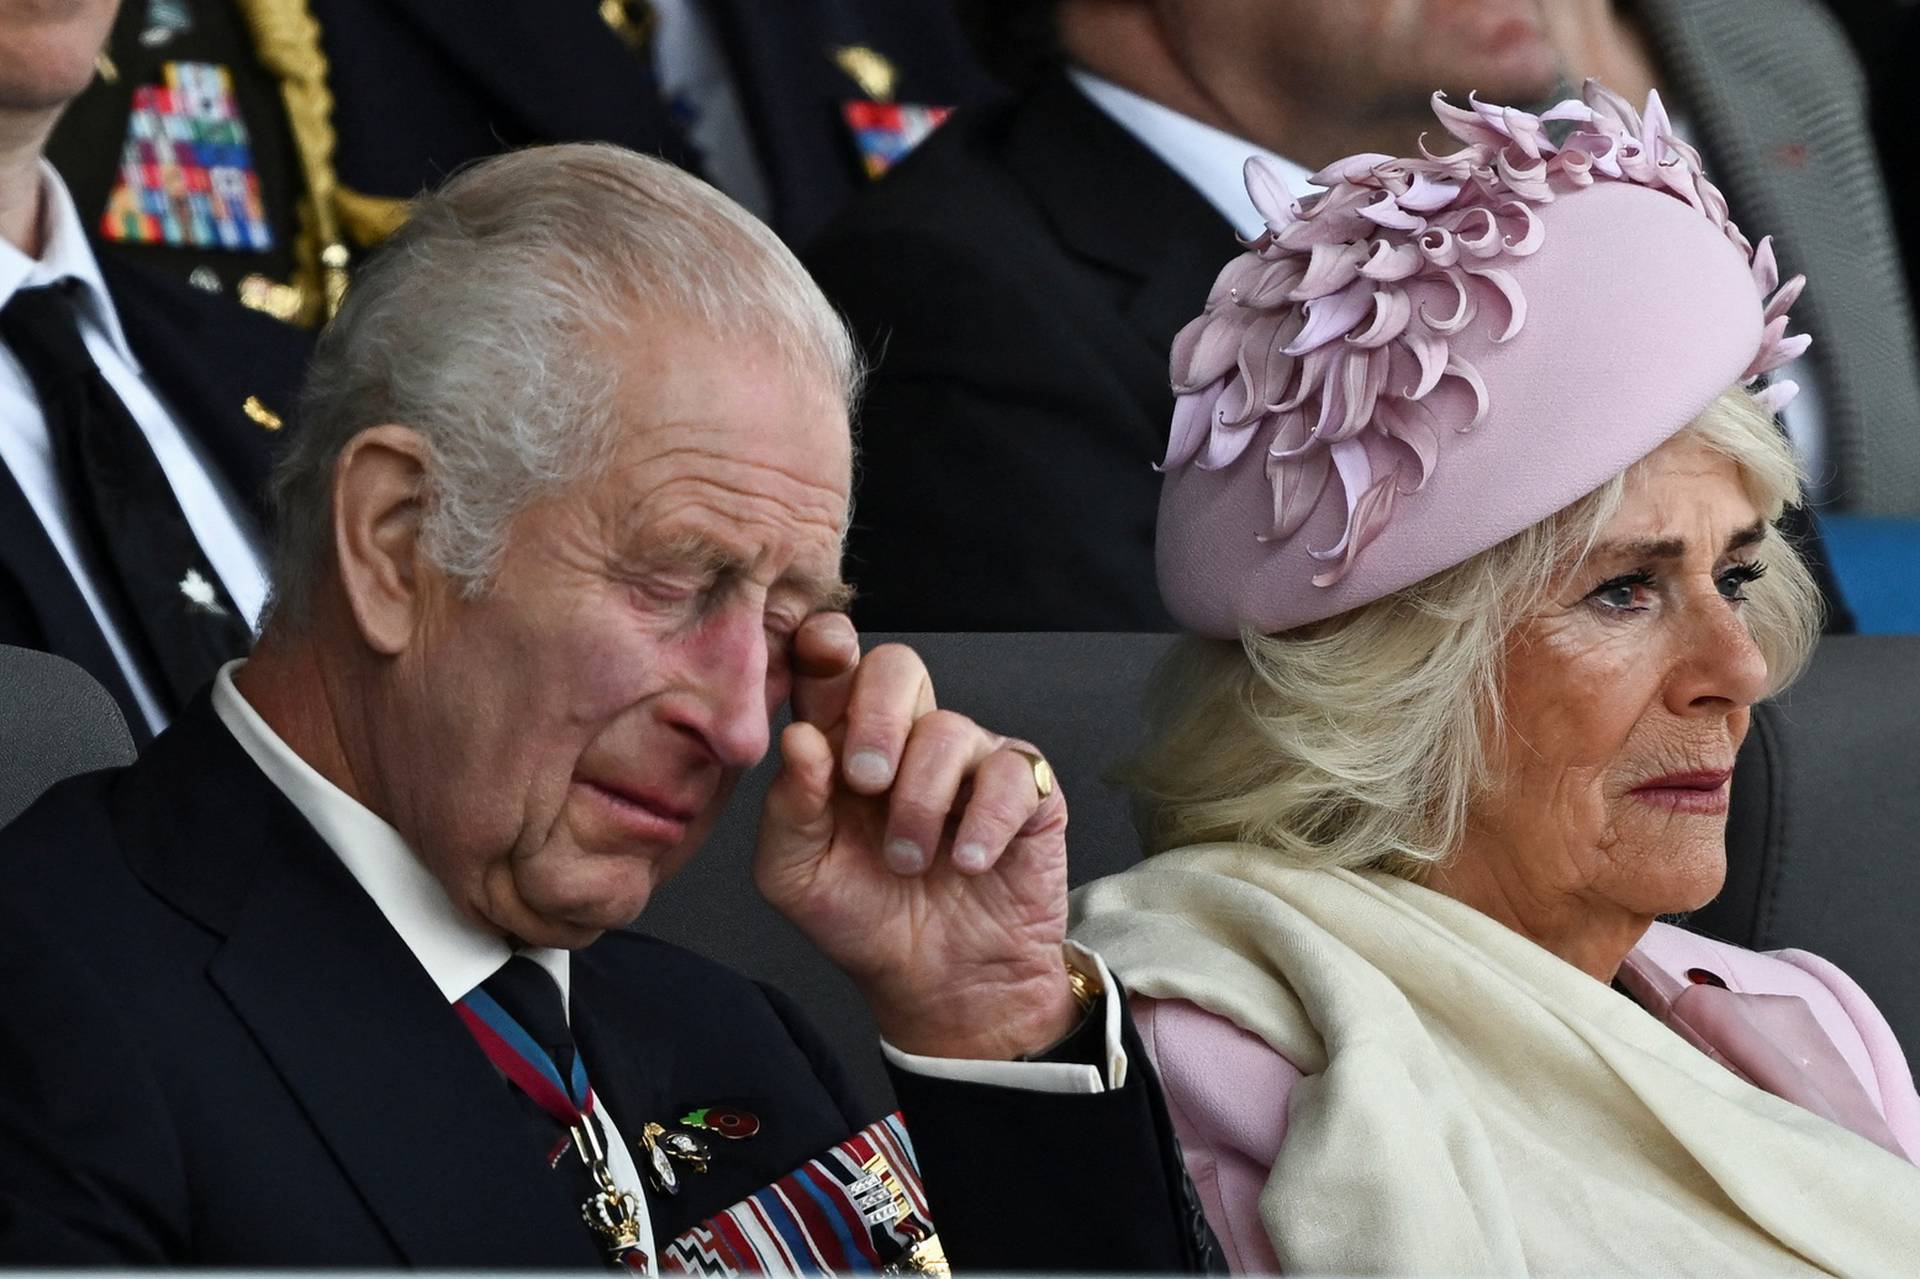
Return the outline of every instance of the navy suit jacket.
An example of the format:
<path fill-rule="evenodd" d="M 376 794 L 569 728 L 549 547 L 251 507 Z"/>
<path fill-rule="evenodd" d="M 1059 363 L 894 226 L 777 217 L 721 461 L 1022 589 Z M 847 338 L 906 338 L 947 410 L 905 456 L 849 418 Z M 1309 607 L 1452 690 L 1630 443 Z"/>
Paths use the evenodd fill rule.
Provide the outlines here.
<path fill-rule="evenodd" d="M 1236 251 L 1230 226 L 1195 190 L 1061 76 L 1009 102 L 961 112 L 830 227 L 803 256 L 825 291 L 841 307 L 875 365 L 861 413 L 861 469 L 846 572 L 860 591 L 854 614 L 864 630 L 1168 630 L 1173 625 L 1158 596 L 1152 563 L 1162 457 L 1173 406 L 1166 354 L 1179 327 L 1198 312 L 1216 272 Z"/>
<path fill-rule="evenodd" d="M 101 255 L 100 267 L 122 326 L 137 359 L 186 434 L 195 441 L 260 530 L 268 527 L 266 482 L 285 430 L 270 432 L 244 414 L 242 404 L 252 395 L 289 422 L 311 344 L 310 335 L 241 307 Z M 124 675 L 66 567 L 10 472 L 0 465 L 0 643 L 52 652 L 76 662 L 113 695 L 138 745 L 152 736 Z"/>
<path fill-rule="evenodd" d="M 0 834 L 0 1245 L 0 1264 L 550 1268 L 605 1265 L 578 1212 L 527 1139 L 526 1115 L 399 936 L 295 808 L 249 760 L 202 695 L 132 766 L 66 781 Z M 1094 1097 L 1056 1097 L 900 1075 L 898 1082 L 943 1243 L 956 1263 L 983 1269 L 1182 1269 L 1196 1263 L 1205 1244 L 1146 1058 L 1136 1039 L 1129 1085 Z M 648 1195 L 656 1240 L 663 1242 L 831 1147 L 867 1122 L 831 1055 L 784 997 L 703 958 L 637 934 L 610 934 L 573 957 L 573 1025 L 596 1087 L 628 1136 L 705 1103 L 733 1102 L 763 1118 L 762 1132 L 748 1140 L 715 1142 L 710 1173 L 685 1173 L 678 1196 Z"/>
<path fill-rule="evenodd" d="M 648 66 L 612 33 L 589 2 L 561 4 L 523 0 L 311 0 L 334 76 L 337 173 L 346 187 L 375 196 L 408 198 L 464 164 L 511 146 L 582 140 L 610 141 L 699 169 L 698 161 L 662 102 Z M 951 107 L 989 97 L 996 87 L 972 62 L 947 0 L 700 0 L 729 65 L 774 204 L 768 221 L 791 242 L 803 241 L 867 181 L 840 105 L 867 96 L 831 57 L 836 48 L 859 45 L 881 52 L 895 67 L 897 101 Z"/>

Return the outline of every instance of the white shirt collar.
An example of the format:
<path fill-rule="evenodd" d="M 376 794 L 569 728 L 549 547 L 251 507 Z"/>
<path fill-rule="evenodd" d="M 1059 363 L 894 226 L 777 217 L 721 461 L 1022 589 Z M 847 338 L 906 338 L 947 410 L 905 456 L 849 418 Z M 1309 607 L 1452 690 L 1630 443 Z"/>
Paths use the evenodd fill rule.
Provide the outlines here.
<path fill-rule="evenodd" d="M 298 756 L 267 724 L 236 689 L 231 673 L 243 663 L 237 659 L 219 669 L 211 697 L 216 714 L 262 772 L 298 809 L 361 886 L 451 1004 L 470 992 L 516 953 L 507 941 L 458 912 L 440 885 L 392 826 L 334 785 Z M 540 964 L 554 978 L 567 1007 L 570 984 L 569 952 L 550 948 L 528 948 L 518 952 Z"/>
<path fill-rule="evenodd" d="M 1098 108 L 1149 149 L 1200 193 L 1241 235 L 1251 237 L 1265 226 L 1245 190 L 1244 165 L 1249 156 L 1261 155 L 1278 166 L 1296 197 L 1322 189 L 1308 182 L 1311 170 L 1243 139 L 1182 114 L 1080 68 L 1068 68 L 1069 78 Z"/>
<path fill-rule="evenodd" d="M 44 230 L 43 253 L 37 261 L 6 240 L 0 240 L 0 307 L 22 288 L 50 285 L 69 277 L 81 282 L 83 305 L 127 366 L 138 374 L 141 367 L 128 344 L 74 202 L 61 177 L 45 159 L 40 160 L 41 183 L 41 217 Z"/>

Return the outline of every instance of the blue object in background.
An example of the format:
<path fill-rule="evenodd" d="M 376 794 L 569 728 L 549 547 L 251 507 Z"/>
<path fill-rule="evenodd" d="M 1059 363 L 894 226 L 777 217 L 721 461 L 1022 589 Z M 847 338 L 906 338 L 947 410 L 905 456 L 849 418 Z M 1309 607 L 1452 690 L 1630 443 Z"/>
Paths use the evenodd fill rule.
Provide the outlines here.
<path fill-rule="evenodd" d="M 1860 634 L 1920 634 L 1920 519 L 1881 518 L 1821 513 L 1817 518 L 1842 595 L 1854 613 Z"/>

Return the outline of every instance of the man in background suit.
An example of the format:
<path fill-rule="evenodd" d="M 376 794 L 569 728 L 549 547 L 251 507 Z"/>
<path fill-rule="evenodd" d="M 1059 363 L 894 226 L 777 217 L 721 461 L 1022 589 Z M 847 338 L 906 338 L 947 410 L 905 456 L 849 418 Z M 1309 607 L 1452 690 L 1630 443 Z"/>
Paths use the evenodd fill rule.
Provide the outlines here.
<path fill-rule="evenodd" d="M 790 238 L 806 236 L 954 106 L 983 99 L 994 86 L 972 63 L 946 0 L 576 0 L 468 0 L 127 0 L 100 60 L 100 74 L 55 135 L 49 153 L 70 183 L 88 226 L 98 226 L 119 254 L 303 325 L 324 319 L 341 277 L 323 256 L 344 260 L 373 246 L 404 217 L 404 202 L 467 163 L 518 145 L 599 139 L 667 158 L 705 176 Z"/>
<path fill-rule="evenodd" d="M 1540 5 L 1543 19 L 1572 83 L 1593 74 L 1635 102 L 1656 87 L 1681 132 L 1698 146 L 1739 223 L 1773 236 L 1782 271 L 1809 279 L 1798 311 L 1816 342 L 1808 357 L 1783 373 L 1799 382 L 1804 392 L 1783 418 L 1809 473 L 1813 497 L 1839 511 L 1872 516 L 1920 517 L 1920 345 L 1887 184 L 1873 141 L 1867 80 L 1838 23 L 1818 0 L 1633 0 L 1629 3 L 1560 0 Z"/>
<path fill-rule="evenodd" d="M 1166 363 L 1173 334 L 1200 310 L 1215 274 L 1259 221 L 1244 193 L 1242 163 L 1263 153 L 1302 195 L 1317 166 L 1365 150 L 1399 154 L 1431 124 L 1430 92 L 1479 90 L 1495 101 L 1549 100 L 1563 83 L 1565 58 L 1555 39 L 1569 24 L 1544 17 L 1599 10 L 1612 22 L 1611 0 L 1480 0 L 1472 4 L 1239 0 L 980 0 L 970 6 L 995 72 L 1022 88 L 1013 101 L 962 113 L 811 245 L 807 262 L 870 349 L 876 366 L 862 418 L 862 488 L 849 552 L 863 626 L 909 629 L 1154 629 L 1169 625 L 1153 584 L 1153 531 L 1172 401 Z M 1910 373 L 1897 368 L 1873 376 L 1896 408 L 1909 400 Z M 1708 0 L 1661 0 L 1647 10 L 1710 8 Z M 1690 65 L 1721 55 L 1696 43 L 1679 50 Z M 1878 420 L 1858 412 L 1835 429 L 1866 430 Z M 1812 323 L 1821 348 L 1849 341 Z M 1865 400 L 1827 398 L 1829 417 Z M 1775 227 L 1736 203 L 1748 226 Z M 1796 271 L 1792 240 L 1783 242 L 1782 263 Z M 1831 588 L 1835 624 L 1850 626 Z M 1796 93 L 1815 87 L 1787 68 Z M 1872 222 L 1871 209 L 1835 217 Z"/>
<path fill-rule="evenodd" d="M 1065 806 L 1041 755 L 938 705 L 925 668 L 904 646 L 860 653 L 838 568 L 852 482 L 848 415 L 860 359 L 840 320 L 771 231 L 679 169 L 614 147 L 531 148 L 475 166 L 443 187 L 366 267 L 320 342 L 294 445 L 279 474 L 273 614 L 253 655 L 229 666 L 133 766 L 56 786 L 0 838 L 0 1263 L 520 1267 L 624 1265 L 650 1272 L 925 1261 L 927 1205 L 955 1262 L 983 1269 L 1180 1269 L 1203 1262 L 1206 1248 L 1145 1056 L 1098 957 L 1066 948 Z M 853 1107 L 838 1069 L 787 1002 L 722 967 L 621 930 L 699 846 L 738 775 L 767 751 L 773 710 L 793 704 L 753 868 L 759 889 L 858 984 L 877 1017 L 918 1151 Z"/>
<path fill-rule="evenodd" d="M 95 254 L 84 220 L 41 150 L 64 107 L 85 86 L 114 5 L 101 0 L 56 9 L 0 0 L 0 642 L 51 651 L 77 662 L 114 695 L 137 742 L 144 742 L 180 710 L 221 661 L 244 652 L 265 597 L 265 481 L 309 346 L 304 336 L 240 308 Z"/>

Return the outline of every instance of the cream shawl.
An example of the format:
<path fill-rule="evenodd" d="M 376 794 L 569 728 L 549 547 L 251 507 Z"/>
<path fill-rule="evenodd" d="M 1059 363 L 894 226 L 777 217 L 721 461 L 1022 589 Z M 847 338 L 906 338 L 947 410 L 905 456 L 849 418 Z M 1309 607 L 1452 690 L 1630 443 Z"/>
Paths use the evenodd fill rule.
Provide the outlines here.
<path fill-rule="evenodd" d="M 1307 1076 L 1291 1091 L 1288 1133 L 1258 1203 L 1275 1254 L 1289 1273 L 1775 1273 L 1823 1270 L 1856 1276 L 1920 1270 L 1920 1170 L 1859 1136 L 1741 1080 L 1611 989 L 1468 906 L 1388 874 L 1292 870 L 1258 847 L 1217 844 L 1164 854 L 1076 893 L 1074 939 L 1098 951 L 1134 993 L 1190 1000 L 1262 1038 Z"/>

